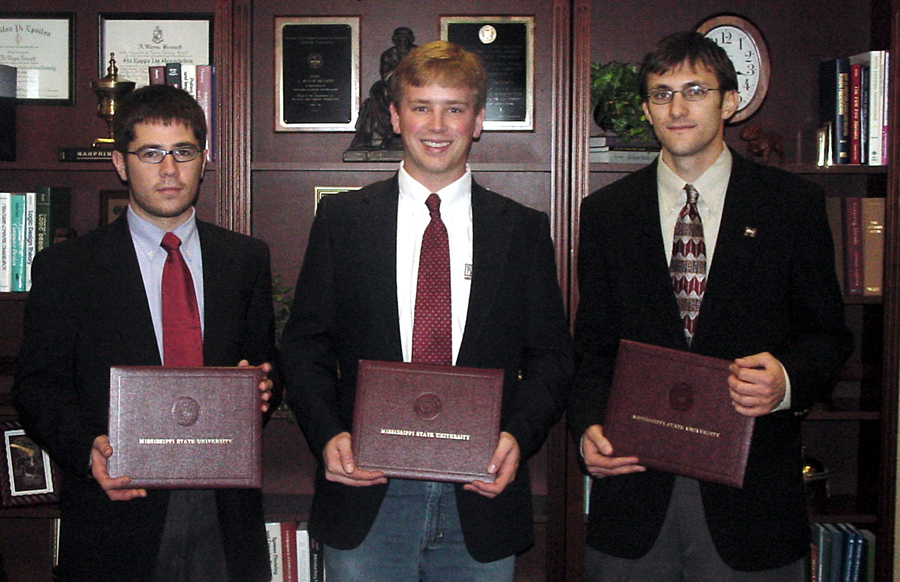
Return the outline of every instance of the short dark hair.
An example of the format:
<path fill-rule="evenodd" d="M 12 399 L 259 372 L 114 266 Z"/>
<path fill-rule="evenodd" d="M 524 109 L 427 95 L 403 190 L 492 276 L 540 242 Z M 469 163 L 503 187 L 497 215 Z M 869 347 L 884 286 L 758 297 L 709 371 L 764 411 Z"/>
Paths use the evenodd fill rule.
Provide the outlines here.
<path fill-rule="evenodd" d="M 132 92 L 125 96 L 116 108 L 113 123 L 114 145 L 116 150 L 125 153 L 135 136 L 134 128 L 137 124 L 145 122 L 161 123 L 165 125 L 179 123 L 192 130 L 201 148 L 206 148 L 207 126 L 203 110 L 194 98 L 184 90 L 168 85 L 148 85 Z"/>
<path fill-rule="evenodd" d="M 648 97 L 647 79 L 650 74 L 663 75 L 685 63 L 693 68 L 705 68 L 715 73 L 722 94 L 728 91 L 738 91 L 737 76 L 732 62 L 725 51 L 713 41 L 696 32 L 687 31 L 671 34 L 661 39 L 653 50 L 646 54 L 640 68 L 639 87 L 641 98 L 646 101 Z"/>
<path fill-rule="evenodd" d="M 406 54 L 391 74 L 390 81 L 391 100 L 398 107 L 405 86 L 421 87 L 434 83 L 453 88 L 464 87 L 472 90 L 475 98 L 475 111 L 481 111 L 486 107 L 487 75 L 480 58 L 475 54 L 464 49 L 456 44 L 445 41 L 436 41 L 417 47 Z"/>

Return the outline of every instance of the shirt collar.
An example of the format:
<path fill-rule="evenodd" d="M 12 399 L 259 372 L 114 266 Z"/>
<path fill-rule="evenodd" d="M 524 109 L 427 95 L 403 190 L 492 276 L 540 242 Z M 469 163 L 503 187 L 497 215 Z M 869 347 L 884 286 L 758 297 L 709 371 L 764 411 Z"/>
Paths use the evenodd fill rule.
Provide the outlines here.
<path fill-rule="evenodd" d="M 136 214 L 129 204 L 126 211 L 130 233 L 142 249 L 148 249 L 149 253 L 154 253 L 160 248 L 160 243 L 166 231 Z M 192 207 L 190 216 L 187 220 L 172 231 L 182 242 L 182 246 L 192 244 L 197 236 L 196 215 L 196 209 Z"/>
<path fill-rule="evenodd" d="M 718 214 L 724 202 L 731 171 L 733 159 L 729 148 L 725 147 L 720 155 L 716 160 L 693 184 L 699 194 L 698 204 L 705 205 L 712 213 Z M 673 211 L 676 207 L 680 209 L 685 203 L 685 197 L 683 191 L 686 182 L 675 173 L 660 157 L 657 167 L 657 175 L 658 191 L 663 207 L 666 211 Z"/>
<path fill-rule="evenodd" d="M 471 197 L 472 173 L 467 163 L 465 173 L 460 178 L 436 192 L 441 199 L 441 214 L 450 213 L 468 207 Z M 432 192 L 412 177 L 401 164 L 398 176 L 400 203 L 405 204 L 420 205 L 425 209 L 425 201 Z"/>

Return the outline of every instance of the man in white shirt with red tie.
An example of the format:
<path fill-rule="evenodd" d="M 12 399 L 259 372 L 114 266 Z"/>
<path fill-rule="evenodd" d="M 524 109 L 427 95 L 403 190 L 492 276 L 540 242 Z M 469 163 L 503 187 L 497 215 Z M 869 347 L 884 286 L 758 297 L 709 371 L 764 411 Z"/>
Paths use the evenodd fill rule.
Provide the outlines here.
<path fill-rule="evenodd" d="M 473 141 L 481 135 L 486 99 L 486 73 L 478 57 L 452 44 L 439 41 L 418 47 L 405 56 L 391 76 L 391 120 L 404 145 L 404 160 L 396 176 L 358 191 L 328 197 L 320 203 L 297 286 L 292 314 L 281 341 L 287 398 L 320 465 L 309 523 L 310 534 L 323 542 L 329 581 L 397 582 L 427 580 L 512 581 L 515 554 L 533 544 L 531 495 L 526 462 L 539 448 L 564 407 L 573 368 L 571 344 L 557 278 L 548 216 L 486 190 L 473 180 L 466 161 Z M 459 484 L 393 479 L 355 467 L 350 438 L 358 360 L 428 361 L 435 353 L 440 363 L 505 370 L 500 442 L 486 470 L 496 476 L 494 484 L 480 481 Z M 420 357 L 417 337 L 421 312 L 436 307 L 423 305 L 421 294 L 435 295 L 422 265 L 430 264 L 432 229 L 437 230 L 449 269 L 450 305 L 442 308 L 439 339 Z"/>

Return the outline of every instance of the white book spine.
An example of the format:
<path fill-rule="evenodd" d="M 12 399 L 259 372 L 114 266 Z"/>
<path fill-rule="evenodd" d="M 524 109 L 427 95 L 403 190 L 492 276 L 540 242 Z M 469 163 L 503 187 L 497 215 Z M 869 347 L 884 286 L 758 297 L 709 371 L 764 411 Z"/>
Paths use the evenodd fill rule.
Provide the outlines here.
<path fill-rule="evenodd" d="M 10 292 L 12 284 L 12 239 L 10 197 L 10 193 L 6 192 L 0 192 L 0 292 Z"/>
<path fill-rule="evenodd" d="M 24 250 L 25 254 L 24 258 L 25 276 L 25 291 L 29 291 L 31 287 L 31 267 L 36 251 L 36 192 L 27 192 L 26 196 L 25 222 L 24 229 Z"/>
<path fill-rule="evenodd" d="M 298 573 L 297 582 L 314 582 L 311 580 L 310 557 L 310 547 L 308 530 L 304 528 L 298 528 L 296 534 L 296 552 Z"/>
<path fill-rule="evenodd" d="M 868 132 L 868 164 L 875 166 L 882 164 L 882 139 L 883 115 L 884 111 L 882 102 L 884 97 L 883 87 L 884 83 L 884 51 L 872 51 L 870 66 L 869 88 L 870 96 Z"/>

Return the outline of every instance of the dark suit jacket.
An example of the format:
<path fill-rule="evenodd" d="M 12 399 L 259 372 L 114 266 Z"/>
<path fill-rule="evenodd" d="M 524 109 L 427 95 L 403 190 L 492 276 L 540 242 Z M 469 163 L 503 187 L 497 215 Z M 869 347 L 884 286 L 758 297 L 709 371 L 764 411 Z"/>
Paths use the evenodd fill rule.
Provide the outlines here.
<path fill-rule="evenodd" d="M 852 338 L 844 323 L 841 294 L 836 281 L 832 243 L 821 189 L 784 171 L 751 163 L 735 154 L 717 244 L 691 348 L 684 338 L 661 236 L 655 163 L 589 196 L 582 204 L 579 256 L 580 301 L 575 330 L 578 369 L 567 419 L 576 439 L 592 424 L 602 424 L 618 341 L 622 338 L 728 359 L 769 351 L 783 363 L 792 386 L 791 409 L 757 418 L 743 489 L 701 482 L 705 513 L 715 546 L 726 563 L 738 570 L 768 569 L 790 563 L 808 552 L 808 523 L 803 497 L 798 413 L 826 395 L 852 348 Z M 644 473 L 593 480 L 588 544 L 605 553 L 631 559 L 644 555 L 652 546 L 665 516 L 674 479 L 672 474 L 649 470 Z M 756 229 L 753 237 L 745 227 Z"/>
<path fill-rule="evenodd" d="M 13 393 L 20 419 L 28 434 L 48 452 L 66 473 L 61 502 L 62 530 L 60 553 L 61 580 L 151 580 L 167 508 L 168 491 L 150 490 L 147 498 L 113 503 L 90 476 L 88 461 L 94 437 L 107 433 L 109 371 L 110 365 L 161 365 L 143 282 L 125 216 L 112 224 L 40 252 L 33 262 L 33 285 L 26 304 L 25 333 Z M 204 265 L 205 328 L 203 357 L 207 366 L 234 366 L 243 358 L 256 365 L 275 358 L 269 253 L 265 243 L 197 220 Z M 233 582 L 270 580 L 269 568 L 260 490 L 218 490 L 217 497 L 221 527 Z"/>
<path fill-rule="evenodd" d="M 396 244 L 398 185 L 396 177 L 361 190 L 323 199 L 320 203 L 297 285 L 292 315 L 281 340 L 288 400 L 313 451 L 320 461 L 310 522 L 310 534 L 331 546 L 343 549 L 357 547 L 365 537 L 377 514 L 387 486 L 355 488 L 326 481 L 320 459 L 326 443 L 337 434 L 351 429 L 358 360 L 402 361 L 396 282 Z M 491 561 L 517 553 L 533 543 L 531 496 L 526 460 L 536 452 L 563 410 L 573 370 L 571 344 L 558 284 L 547 216 L 472 184 L 473 236 L 473 276 L 465 332 L 456 362 L 460 366 L 505 369 L 501 429 L 516 437 L 524 458 L 515 481 L 494 500 L 457 488 L 460 518 L 467 549 L 476 560 Z"/>

